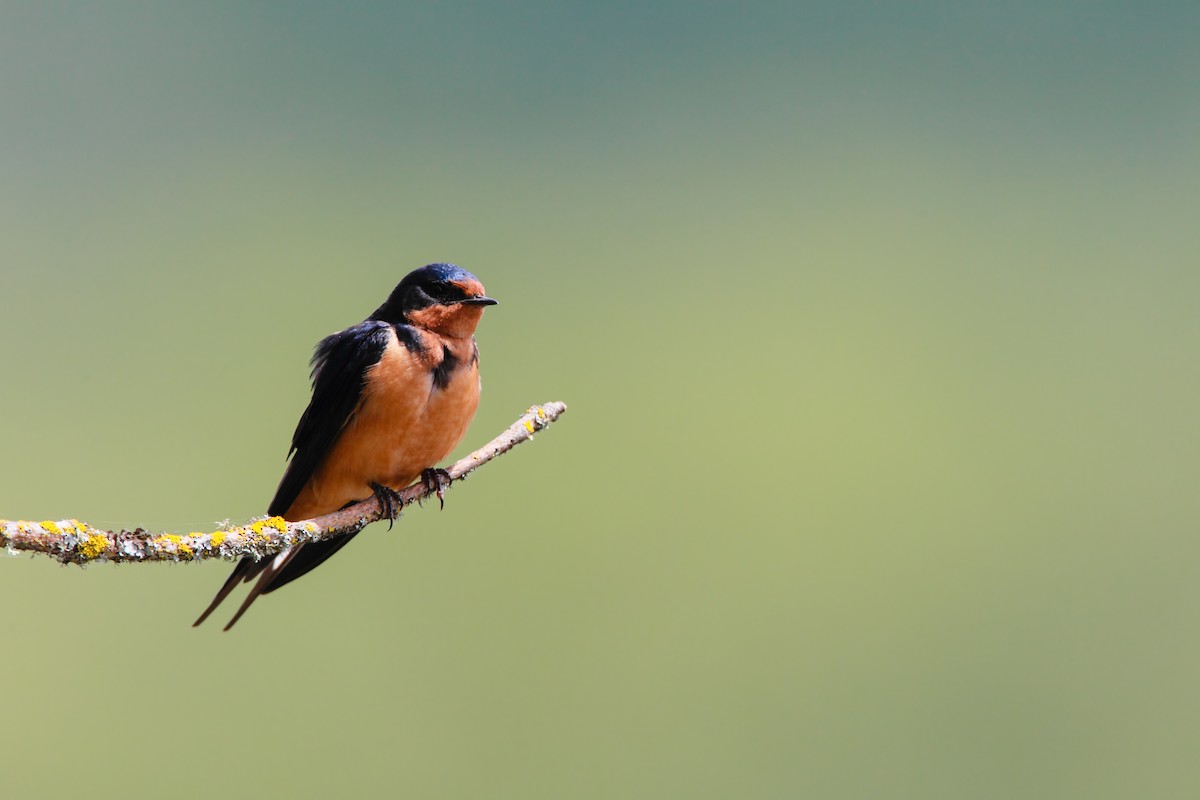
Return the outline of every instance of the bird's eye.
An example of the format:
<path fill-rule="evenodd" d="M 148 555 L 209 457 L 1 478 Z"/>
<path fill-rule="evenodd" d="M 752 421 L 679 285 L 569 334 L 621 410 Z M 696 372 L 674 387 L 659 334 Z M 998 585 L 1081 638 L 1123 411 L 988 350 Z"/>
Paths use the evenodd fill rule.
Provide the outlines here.
<path fill-rule="evenodd" d="M 431 298 L 440 303 L 447 304 L 457 302 L 463 299 L 464 295 L 463 291 L 458 287 L 450 283 L 434 283 L 425 287 L 425 291 Z"/>

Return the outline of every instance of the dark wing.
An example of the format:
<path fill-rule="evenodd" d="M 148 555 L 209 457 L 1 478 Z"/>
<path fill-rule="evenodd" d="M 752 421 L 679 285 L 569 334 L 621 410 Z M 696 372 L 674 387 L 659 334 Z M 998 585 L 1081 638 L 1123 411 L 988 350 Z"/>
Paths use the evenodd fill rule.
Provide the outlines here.
<path fill-rule="evenodd" d="M 391 339 L 391 326 L 384 322 L 369 320 L 323 339 L 317 346 L 312 361 L 313 395 L 295 430 L 289 455 L 291 460 L 268 510 L 269 515 L 286 517 L 288 510 L 327 456 L 359 404 L 367 371 L 380 360 Z M 226 629 L 232 626 L 258 595 L 269 592 L 305 574 L 324 562 L 352 538 L 352 534 L 333 540 L 305 544 L 290 549 L 273 558 L 257 560 L 247 556 L 238 563 L 210 605 L 193 625 L 201 624 L 237 585 L 261 576 Z"/>
<path fill-rule="evenodd" d="M 286 516 L 288 510 L 329 453 L 360 401 L 367 371 L 380 360 L 392 336 L 390 324 L 378 321 L 366 321 L 324 339 L 318 344 L 312 360 L 313 395 L 296 428 L 289 453 L 291 461 L 268 508 L 268 515 Z"/>

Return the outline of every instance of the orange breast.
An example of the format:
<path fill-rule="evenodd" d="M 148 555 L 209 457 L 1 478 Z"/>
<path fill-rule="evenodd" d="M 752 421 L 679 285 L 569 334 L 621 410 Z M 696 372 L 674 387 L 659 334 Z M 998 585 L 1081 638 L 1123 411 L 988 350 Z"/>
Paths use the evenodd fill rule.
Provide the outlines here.
<path fill-rule="evenodd" d="M 478 407 L 480 386 L 477 364 L 470 357 L 474 347 L 471 339 L 443 343 L 459 356 L 459 364 L 444 389 L 435 386 L 432 370 L 441 351 L 441 342 L 421 359 L 399 344 L 394 336 L 380 361 L 369 371 L 363 398 L 354 416 L 319 469 L 284 516 L 290 520 L 304 519 L 335 511 L 350 502 L 370 497 L 372 481 L 398 490 L 412 483 L 424 469 L 437 465 L 461 440 Z"/>

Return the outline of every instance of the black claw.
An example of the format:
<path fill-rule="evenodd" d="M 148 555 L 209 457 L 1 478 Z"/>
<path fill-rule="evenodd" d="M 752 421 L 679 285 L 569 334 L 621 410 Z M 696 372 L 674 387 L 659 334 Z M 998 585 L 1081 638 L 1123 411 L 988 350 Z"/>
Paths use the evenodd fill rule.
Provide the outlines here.
<path fill-rule="evenodd" d="M 380 506 L 381 510 L 389 520 L 389 532 L 392 528 L 395 520 L 403 504 L 399 493 L 389 487 L 384 486 L 375 482 L 371 482 L 370 486 L 375 497 Z"/>
<path fill-rule="evenodd" d="M 439 500 L 440 509 L 444 509 L 444 497 L 445 489 L 451 485 L 452 479 L 448 471 L 440 468 L 427 468 L 422 473 L 422 480 L 427 491 L 435 493 Z"/>

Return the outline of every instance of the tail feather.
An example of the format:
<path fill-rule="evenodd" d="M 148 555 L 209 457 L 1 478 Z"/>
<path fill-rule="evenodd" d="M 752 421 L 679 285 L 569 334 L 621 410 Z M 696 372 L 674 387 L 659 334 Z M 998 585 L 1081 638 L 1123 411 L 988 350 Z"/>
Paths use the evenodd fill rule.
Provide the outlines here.
<path fill-rule="evenodd" d="M 224 631 L 229 631 L 257 598 L 261 595 L 271 590 L 273 581 L 293 558 L 304 548 L 303 544 L 283 551 L 272 559 L 261 562 L 261 575 L 253 586 L 232 618 L 224 627 Z M 248 576 L 245 580 L 249 580 L 252 576 Z"/>
<path fill-rule="evenodd" d="M 258 579 L 231 620 L 223 629 L 227 631 L 237 622 L 249 607 L 259 596 L 269 593 L 306 574 L 320 565 L 346 545 L 358 531 L 332 539 L 303 543 L 283 551 L 274 557 L 256 560 L 248 556 L 242 558 L 235 567 L 210 604 L 192 626 L 200 626 L 240 583 Z"/>
<path fill-rule="evenodd" d="M 194 623 L 193 627 L 200 626 L 242 580 L 249 580 L 254 576 L 253 567 L 258 563 L 249 557 L 243 557 L 235 567 L 210 604 Z"/>

